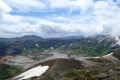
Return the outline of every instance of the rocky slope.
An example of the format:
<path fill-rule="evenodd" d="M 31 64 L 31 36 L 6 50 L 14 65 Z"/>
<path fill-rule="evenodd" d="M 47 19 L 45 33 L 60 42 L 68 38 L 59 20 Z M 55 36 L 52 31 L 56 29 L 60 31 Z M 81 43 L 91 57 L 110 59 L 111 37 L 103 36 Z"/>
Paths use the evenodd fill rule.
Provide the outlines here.
<path fill-rule="evenodd" d="M 109 54 L 101 57 L 97 57 L 89 58 L 86 60 L 81 60 L 77 61 L 72 59 L 59 59 L 51 60 L 50 62 L 48 61 L 42 63 L 39 65 L 49 65 L 50 67 L 50 68 L 43 76 L 39 77 L 37 77 L 29 79 L 30 80 L 57 80 L 55 79 L 60 80 L 67 80 L 65 79 L 72 80 L 87 80 L 85 79 L 92 80 L 108 80 L 112 79 L 115 80 L 119 80 L 120 78 L 119 70 L 120 64 L 119 66 L 120 61 L 119 61 L 120 59 L 119 59 L 114 56 L 116 53 L 111 53 Z M 116 54 L 120 54 L 120 53 L 118 53 Z M 69 62 L 69 63 L 67 62 L 68 60 Z M 72 66 L 72 68 L 69 67 Z M 65 67 L 67 66 L 68 68 Z M 69 70 L 70 68 L 70 72 Z M 93 67 L 90 67 L 91 66 Z M 55 72 L 56 71 L 58 72 Z"/>
<path fill-rule="evenodd" d="M 107 64 L 111 65 L 109 66 L 114 65 L 117 65 L 116 69 L 120 67 L 117 67 L 119 66 L 118 64 L 120 63 L 120 59 L 115 56 L 115 55 L 119 55 L 120 53 L 116 52 L 112 52 L 114 53 L 110 53 L 110 54 L 99 57 L 89 57 L 79 60 L 81 59 L 73 58 L 58 58 L 46 61 L 40 62 L 40 63 L 35 66 L 37 66 L 41 65 L 42 66 L 49 66 L 49 69 L 45 72 L 43 76 L 46 75 L 46 77 L 51 76 L 57 74 L 61 75 L 63 72 L 63 74 L 67 74 L 68 73 L 69 75 L 69 71 L 74 70 L 78 71 L 79 73 L 79 70 L 85 70 L 85 72 L 87 67 L 88 69 L 86 70 L 89 70 L 89 68 L 92 68 L 93 72 L 94 70 L 93 68 L 98 66 L 100 69 L 101 70 L 102 66 L 105 65 L 103 66 L 108 66 Z M 103 72 L 103 74 L 99 72 L 102 72 L 100 71 L 98 69 L 98 71 L 97 75 L 91 74 L 94 76 L 96 76 L 96 80 L 99 80 L 97 76 L 99 75 L 100 76 L 104 74 Z M 27 79 L 30 80 L 42 80 L 41 78 L 43 77 L 38 77 L 34 79 L 33 78 Z M 108 75 L 106 73 L 105 74 L 107 77 Z M 90 72 L 91 73 L 92 73 L 91 69 Z M 75 76 L 79 74 L 77 72 L 77 74 Z M 116 71 L 115 74 L 117 74 Z M 59 77 L 57 76 L 56 76 L 54 77 Z M 57 79 L 59 80 L 61 78 Z M 73 79 L 71 80 L 76 80 L 74 79 Z M 111 67 L 110 69 L 112 69 Z M 86 74 L 88 74 L 87 72 Z M 53 78 L 52 80 L 54 80 Z M 85 80 L 84 78 L 83 80 Z"/>

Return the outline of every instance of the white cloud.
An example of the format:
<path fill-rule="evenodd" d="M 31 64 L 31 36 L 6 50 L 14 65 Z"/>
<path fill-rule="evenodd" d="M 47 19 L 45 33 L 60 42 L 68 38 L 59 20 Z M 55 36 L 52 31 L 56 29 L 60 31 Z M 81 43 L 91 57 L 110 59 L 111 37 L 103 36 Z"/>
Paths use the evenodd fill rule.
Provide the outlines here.
<path fill-rule="evenodd" d="M 100 32 L 103 34 L 108 34 L 114 36 L 120 36 L 120 30 L 119 32 L 120 28 L 119 24 L 120 26 L 119 20 L 120 22 L 120 9 L 117 5 L 117 4 L 111 1 L 111 0 L 109 1 L 100 1 L 96 2 L 94 6 L 95 8 L 94 13 L 93 13 L 95 16 L 95 20 L 97 23 L 97 24 L 101 25 L 101 28 L 104 29 Z"/>
<path fill-rule="evenodd" d="M 16 0 L 4 0 L 5 2 L 13 8 L 18 11 L 24 12 L 33 11 L 33 10 L 36 11 L 40 11 L 42 9 L 46 8 L 45 4 L 41 2 L 38 0 L 18 0 L 20 1 Z"/>
<path fill-rule="evenodd" d="M 0 5 L 1 3 L 0 8 L 0 22 L 2 19 L 4 14 L 6 14 L 12 11 L 12 9 L 5 3 L 1 0 L 0 1 Z"/>
<path fill-rule="evenodd" d="M 79 35 L 83 34 L 86 36 L 92 36 L 98 34 L 108 34 L 114 36 L 120 36 L 120 13 L 120 7 L 115 3 L 111 0 L 105 0 L 107 1 L 102 0 L 102 1 L 93 2 L 93 0 L 51 0 L 45 0 L 50 3 L 43 3 L 38 0 L 20 0 L 18 3 L 18 0 L 3 0 L 6 1 L 0 0 L 0 3 L 3 5 L 0 5 L 0 11 L 1 9 L 0 16 L 0 36 L 2 37 L 6 37 L 21 36 L 29 34 L 35 34 L 44 37 L 53 37 L 68 36 Z M 12 8 L 16 8 L 17 10 L 24 11 L 30 11 L 42 10 L 40 9 L 47 10 L 43 8 L 45 8 L 46 4 L 50 4 L 47 6 L 51 8 L 46 8 L 51 10 L 56 9 L 67 9 L 69 13 L 69 11 L 78 10 L 82 10 L 82 12 L 87 12 L 82 14 L 76 15 L 70 15 L 70 13 L 67 14 L 67 16 L 59 15 L 59 14 L 55 16 L 47 16 L 47 18 L 39 18 L 30 16 L 26 17 L 28 16 L 15 15 L 11 15 L 10 12 L 14 11 L 13 10 Z M 91 8 L 91 10 L 89 13 L 88 9 Z"/>
<path fill-rule="evenodd" d="M 13 11 L 12 10 L 8 5 L 1 0 L 0 1 L 0 5 L 1 3 L 0 8 L 0 12 L 4 12 L 5 13 Z"/>
<path fill-rule="evenodd" d="M 85 11 L 92 6 L 93 2 L 93 0 L 53 0 L 55 1 L 51 0 L 46 0 L 49 2 L 49 6 L 53 9 L 61 8 L 59 9 L 63 8 L 72 10 L 72 11 L 77 9 L 78 10 Z"/>

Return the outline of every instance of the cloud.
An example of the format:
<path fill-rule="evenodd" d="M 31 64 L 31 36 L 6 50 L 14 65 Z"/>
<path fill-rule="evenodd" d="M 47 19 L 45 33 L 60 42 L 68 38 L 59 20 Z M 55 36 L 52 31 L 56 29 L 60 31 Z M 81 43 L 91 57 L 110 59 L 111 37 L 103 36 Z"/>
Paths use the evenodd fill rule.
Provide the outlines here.
<path fill-rule="evenodd" d="M 120 8 L 118 5 L 118 1 L 116 2 L 111 1 L 113 0 L 98 0 L 100 1 L 86 0 L 46 0 L 42 2 L 39 0 L 19 0 L 21 1 L 15 0 L 0 0 L 0 3 L 3 5 L 0 5 L 0 37 L 13 37 L 33 34 L 36 35 L 43 37 L 54 37 L 73 36 L 83 35 L 86 36 L 90 36 L 102 34 L 105 35 L 107 34 L 113 36 L 120 36 L 120 12 Z M 37 14 L 41 14 L 40 10 L 45 11 L 46 11 L 46 14 L 44 18 L 44 16 L 42 17 L 37 16 L 35 17 L 31 16 L 21 15 L 21 12 L 28 12 L 30 13 L 38 11 L 39 13 Z M 51 10 L 57 10 L 59 11 L 66 10 L 65 14 L 63 15 L 54 12 L 52 13 L 57 15 L 47 15 Z M 21 11 L 16 15 L 12 15 L 11 12 L 15 12 L 16 11 Z M 74 10 L 75 12 L 76 10 L 82 12 L 78 14 L 74 14 Z"/>
<path fill-rule="evenodd" d="M 119 32 L 120 27 L 119 24 L 120 26 L 119 20 L 120 22 L 120 7 L 115 3 L 111 0 L 107 1 L 100 1 L 96 2 L 94 6 L 95 10 L 94 9 L 93 15 L 95 16 L 95 20 L 100 26 L 101 24 L 101 28 L 103 29 L 101 32 L 101 34 L 107 34 L 113 36 L 120 36 L 120 30 Z"/>
<path fill-rule="evenodd" d="M 46 6 L 46 5 L 38 0 L 18 0 L 20 1 L 16 0 L 4 0 L 9 6 L 15 9 L 15 11 L 26 12 L 33 11 L 33 10 L 35 11 L 39 11 L 47 7 Z"/>
<path fill-rule="evenodd" d="M 0 1 L 0 5 L 1 3 L 0 8 L 0 22 L 2 19 L 4 14 L 8 14 L 7 13 L 12 11 L 12 9 L 5 3 L 1 0 Z"/>
<path fill-rule="evenodd" d="M 55 9 L 63 9 L 61 8 L 69 9 L 71 11 L 78 10 L 85 11 L 92 6 L 93 2 L 93 0 L 57 0 L 51 1 L 53 0 L 47 0 L 49 4 L 50 8 Z"/>
<path fill-rule="evenodd" d="M 5 3 L 1 0 L 0 1 L 0 5 L 1 3 L 0 10 L 0 11 L 5 13 L 10 12 L 13 10 Z"/>

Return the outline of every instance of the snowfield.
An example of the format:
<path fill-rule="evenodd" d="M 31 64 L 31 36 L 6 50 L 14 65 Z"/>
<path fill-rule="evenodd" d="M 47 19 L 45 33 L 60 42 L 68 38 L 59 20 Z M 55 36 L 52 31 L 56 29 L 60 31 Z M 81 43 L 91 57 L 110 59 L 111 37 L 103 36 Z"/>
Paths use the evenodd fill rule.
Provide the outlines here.
<path fill-rule="evenodd" d="M 35 67 L 19 75 L 14 78 L 15 79 L 21 80 L 31 78 L 31 77 L 40 76 L 48 70 L 49 66 L 40 66 L 42 65 Z"/>

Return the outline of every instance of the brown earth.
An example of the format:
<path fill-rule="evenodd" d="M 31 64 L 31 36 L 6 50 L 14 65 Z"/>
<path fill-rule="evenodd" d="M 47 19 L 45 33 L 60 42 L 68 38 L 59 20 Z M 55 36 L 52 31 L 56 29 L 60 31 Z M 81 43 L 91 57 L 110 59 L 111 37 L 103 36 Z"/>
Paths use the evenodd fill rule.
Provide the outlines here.
<path fill-rule="evenodd" d="M 50 60 L 45 62 L 40 63 L 39 65 L 46 66 L 44 65 L 48 65 L 50 67 L 49 70 L 44 74 L 49 74 L 61 71 L 73 69 L 78 69 L 83 67 L 81 64 L 81 62 L 77 60 L 73 59 L 63 59 L 59 58 L 59 59 Z"/>
<path fill-rule="evenodd" d="M 1 57 L 0 60 L 0 64 L 4 63 L 9 60 L 13 58 L 10 56 L 4 56 L 6 57 Z"/>

